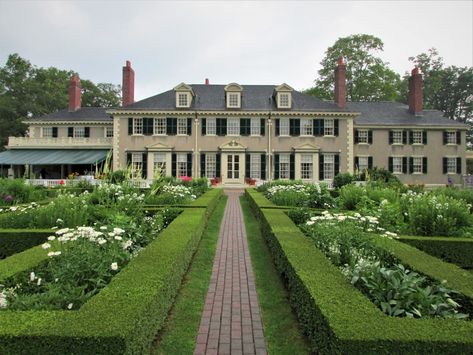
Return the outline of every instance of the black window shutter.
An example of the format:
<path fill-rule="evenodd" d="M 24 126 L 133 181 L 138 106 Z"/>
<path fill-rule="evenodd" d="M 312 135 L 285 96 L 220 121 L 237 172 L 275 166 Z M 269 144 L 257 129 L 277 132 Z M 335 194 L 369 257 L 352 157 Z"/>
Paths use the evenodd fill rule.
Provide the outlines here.
<path fill-rule="evenodd" d="M 206 161 L 205 163 L 206 156 L 205 154 L 201 154 L 200 157 L 200 175 L 201 177 L 205 177 L 205 175 Z"/>
<path fill-rule="evenodd" d="M 58 129 L 57 127 L 53 127 L 52 130 L 52 136 L 53 138 L 57 138 L 58 136 Z"/>
<path fill-rule="evenodd" d="M 369 156 L 371 157 L 368 157 L 368 169 L 372 169 L 373 167 L 373 157 Z"/>
<path fill-rule="evenodd" d="M 448 140 L 447 139 L 447 132 L 445 131 L 443 131 L 443 145 L 446 145 Z"/>
<path fill-rule="evenodd" d="M 187 155 L 187 170 L 186 174 L 188 177 L 192 177 L 192 155 L 193 154 L 189 153 Z"/>
<path fill-rule="evenodd" d="M 411 174 L 412 174 L 414 170 L 413 157 L 409 157 L 409 168 L 408 173 Z"/>
<path fill-rule="evenodd" d="M 68 137 L 73 137 L 73 130 L 74 132 L 73 128 L 74 127 L 68 127 Z"/>
<path fill-rule="evenodd" d="M 143 134 L 148 136 L 153 135 L 153 118 L 143 118 Z"/>
<path fill-rule="evenodd" d="M 295 124 L 293 119 L 290 119 L 289 122 L 289 132 L 290 136 L 294 136 L 295 135 L 294 133 L 295 129 L 294 126 Z"/>
<path fill-rule="evenodd" d="M 423 144 L 426 145 L 427 143 L 427 131 L 423 131 L 422 134 L 423 132 L 422 136 Z"/>
<path fill-rule="evenodd" d="M 171 174 L 174 178 L 175 177 L 177 176 L 176 172 L 177 168 L 177 156 L 174 152 L 172 155 L 171 173 Z"/>
<path fill-rule="evenodd" d="M 360 130 L 356 129 L 355 128 L 354 139 L 355 144 L 358 144 L 359 142 L 359 131 Z"/>
<path fill-rule="evenodd" d="M 404 174 L 408 173 L 408 161 L 407 157 L 402 157 L 402 171 Z"/>
<path fill-rule="evenodd" d="M 206 120 L 204 117 L 202 120 L 202 124 L 201 133 L 203 136 L 206 135 Z"/>
<path fill-rule="evenodd" d="M 338 119 L 334 119 L 334 134 L 335 136 L 339 136 L 339 121 Z"/>
<path fill-rule="evenodd" d="M 240 119 L 240 135 L 243 136 L 249 136 L 250 134 L 250 128 L 249 126 L 251 123 L 250 119 L 242 119 L 244 118 Z"/>
<path fill-rule="evenodd" d="M 129 167 L 131 165 L 132 161 L 132 153 L 127 153 L 126 160 L 126 166 Z"/>
<path fill-rule="evenodd" d="M 462 172 L 462 159 L 463 158 L 459 157 L 457 159 L 456 170 L 457 168 L 457 174 L 461 174 Z"/>
<path fill-rule="evenodd" d="M 445 157 L 444 156 L 442 161 L 443 163 L 443 174 L 447 174 L 448 170 L 448 158 Z"/>
<path fill-rule="evenodd" d="M 167 135 L 176 135 L 177 133 L 177 118 L 170 118 L 168 117 L 166 121 L 166 125 Z"/>
<path fill-rule="evenodd" d="M 294 135 L 296 136 L 300 136 L 300 119 L 294 119 Z"/>
<path fill-rule="evenodd" d="M 192 135 L 192 118 L 187 118 L 187 135 L 190 135 L 188 136 Z"/>
<path fill-rule="evenodd" d="M 411 146 L 414 143 L 413 138 L 413 132 L 411 131 L 407 131 L 409 143 Z"/>
<path fill-rule="evenodd" d="M 295 179 L 295 154 L 293 153 L 291 154 L 290 155 L 290 179 L 293 180 Z"/>
<path fill-rule="evenodd" d="M 313 119 L 313 125 L 314 129 L 313 129 L 315 137 L 316 136 L 323 136 L 324 132 L 324 120 L 322 119 L 315 119 L 314 121 Z"/>
<path fill-rule="evenodd" d="M 388 159 L 388 169 L 392 174 L 393 170 L 393 159 L 394 158 L 390 157 Z"/>
<path fill-rule="evenodd" d="M 261 158 L 260 173 L 260 177 L 262 180 L 266 180 L 266 156 L 265 154 L 261 154 Z"/>
<path fill-rule="evenodd" d="M 372 130 L 368 130 L 368 144 L 372 144 L 373 142 L 373 132 Z"/>
<path fill-rule="evenodd" d="M 393 143 L 393 131 L 390 130 L 389 133 L 389 144 L 392 145 Z"/>
<path fill-rule="evenodd" d="M 407 131 L 403 130 L 402 133 L 402 142 L 403 144 L 407 144 Z"/>
<path fill-rule="evenodd" d="M 354 160 L 355 169 L 358 169 L 359 167 L 359 157 L 356 156 Z"/>
<path fill-rule="evenodd" d="M 280 121 L 279 119 L 275 119 L 275 135 L 278 136 L 280 135 Z"/>
<path fill-rule="evenodd" d="M 220 154 L 216 154 L 216 177 L 221 177 L 221 156 Z"/>
<path fill-rule="evenodd" d="M 338 175 L 340 172 L 340 157 L 338 154 L 334 156 L 334 176 Z"/>
<path fill-rule="evenodd" d="M 128 135 L 132 135 L 133 133 L 133 118 L 128 118 Z"/>
<path fill-rule="evenodd" d="M 422 160 L 422 170 L 423 174 L 427 174 L 428 170 L 427 161 L 427 157 L 423 157 Z"/>
<path fill-rule="evenodd" d="M 248 178 L 250 177 L 250 154 L 246 154 L 245 157 L 245 177 Z"/>
<path fill-rule="evenodd" d="M 147 178 L 147 153 L 143 153 L 142 156 L 142 178 L 145 179 Z"/>
<path fill-rule="evenodd" d="M 265 119 L 260 119 L 260 135 L 263 136 L 265 135 Z"/>
<path fill-rule="evenodd" d="M 279 154 L 275 154 L 274 157 L 274 180 L 279 179 L 280 172 L 279 165 Z"/>
<path fill-rule="evenodd" d="M 459 145 L 461 144 L 461 131 L 457 131 L 456 134 L 456 144 Z"/>
<path fill-rule="evenodd" d="M 324 155 L 319 155 L 319 181 L 323 180 L 324 178 Z"/>
<path fill-rule="evenodd" d="M 90 136 L 90 127 L 85 127 L 84 130 L 84 136 L 85 138 L 89 138 Z"/>
<path fill-rule="evenodd" d="M 225 136 L 227 133 L 227 122 L 225 118 L 217 118 L 216 123 L 216 127 L 217 135 L 220 136 Z"/>

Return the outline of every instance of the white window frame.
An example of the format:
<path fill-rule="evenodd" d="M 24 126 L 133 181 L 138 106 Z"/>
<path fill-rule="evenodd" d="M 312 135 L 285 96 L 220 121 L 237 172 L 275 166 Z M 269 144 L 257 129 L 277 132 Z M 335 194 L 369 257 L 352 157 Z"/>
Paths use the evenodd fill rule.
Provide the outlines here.
<path fill-rule="evenodd" d="M 261 155 L 259 154 L 250 154 L 250 178 L 255 179 L 260 179 L 261 175 Z"/>
<path fill-rule="evenodd" d="M 419 130 L 414 130 L 410 132 L 412 135 L 412 140 L 413 144 L 418 145 L 422 145 L 423 143 L 423 131 Z"/>
<path fill-rule="evenodd" d="M 216 134 L 216 118 L 207 118 L 206 121 L 206 135 L 213 136 L 217 135 Z"/>
<path fill-rule="evenodd" d="M 41 137 L 44 138 L 53 138 L 53 128 L 52 126 L 50 127 L 41 127 Z"/>
<path fill-rule="evenodd" d="M 137 178 L 141 177 L 141 173 L 143 168 L 143 153 L 139 152 L 141 153 L 132 153 L 131 160 L 131 165 L 133 178 Z"/>
<path fill-rule="evenodd" d="M 104 127 L 104 137 L 107 138 L 113 138 L 114 134 L 114 130 L 113 126 L 108 126 Z"/>
<path fill-rule="evenodd" d="M 412 173 L 415 174 L 423 174 L 423 157 L 412 157 L 412 162 L 413 164 L 412 169 L 413 167 Z"/>
<path fill-rule="evenodd" d="M 300 172 L 302 181 L 303 180 L 312 180 L 313 178 L 313 155 L 311 154 L 301 154 Z"/>
<path fill-rule="evenodd" d="M 85 128 L 84 126 L 80 126 L 78 127 L 73 127 L 73 137 L 76 138 L 85 138 Z"/>
<path fill-rule="evenodd" d="M 179 107 L 189 107 L 190 105 L 190 97 L 189 93 L 185 92 L 177 92 L 176 95 L 176 106 Z"/>
<path fill-rule="evenodd" d="M 334 124 L 334 119 L 330 119 L 324 119 L 324 136 L 326 136 L 331 137 L 335 135 L 335 131 L 334 129 L 335 125 Z"/>
<path fill-rule="evenodd" d="M 153 121 L 153 135 L 159 136 L 163 136 L 167 134 L 167 119 L 163 117 L 155 117 Z"/>
<path fill-rule="evenodd" d="M 237 92 L 228 92 L 227 95 L 227 108 L 240 108 L 241 104 L 241 93 Z"/>
<path fill-rule="evenodd" d="M 290 179 L 290 154 L 280 154 L 279 157 L 279 178 L 282 179 Z"/>
<path fill-rule="evenodd" d="M 216 154 L 206 154 L 205 157 L 205 170 L 204 175 L 208 178 L 215 178 L 216 176 L 217 157 Z"/>
<path fill-rule="evenodd" d="M 227 136 L 239 136 L 240 134 L 240 119 L 238 118 L 227 118 Z"/>
<path fill-rule="evenodd" d="M 446 143 L 449 145 L 457 145 L 457 135 L 456 131 L 446 131 L 447 139 Z"/>
<path fill-rule="evenodd" d="M 369 143 L 368 138 L 368 130 L 366 129 L 358 129 L 358 144 L 367 144 Z"/>
<path fill-rule="evenodd" d="M 403 145 L 403 130 L 392 130 L 392 144 L 395 145 Z"/>
<path fill-rule="evenodd" d="M 260 136 L 261 134 L 261 123 L 259 118 L 251 118 L 251 133 L 250 131 L 251 136 Z"/>
<path fill-rule="evenodd" d="M 178 153 L 176 157 L 176 177 L 180 177 L 187 176 L 187 154 L 183 153 Z"/>
<path fill-rule="evenodd" d="M 183 136 L 187 135 L 187 118 L 177 118 L 177 135 L 179 136 Z"/>
<path fill-rule="evenodd" d="M 281 118 L 279 121 L 279 135 L 282 136 L 289 136 L 290 132 L 290 122 L 289 118 Z"/>
<path fill-rule="evenodd" d="M 290 93 L 278 93 L 278 107 L 281 108 L 290 108 L 291 104 L 291 100 Z"/>
<path fill-rule="evenodd" d="M 363 171 L 369 168 L 369 157 L 367 156 L 358 156 L 358 169 L 359 171 Z"/>
<path fill-rule="evenodd" d="M 447 157 L 447 174 L 457 174 L 457 157 Z"/>
<path fill-rule="evenodd" d="M 133 135 L 143 135 L 143 118 L 133 118 Z"/>
<path fill-rule="evenodd" d="M 313 120 L 311 119 L 304 118 L 300 119 L 300 135 L 303 136 L 312 136 L 313 134 Z"/>
<path fill-rule="evenodd" d="M 160 171 L 160 176 L 166 176 L 166 153 L 156 152 L 152 155 L 154 155 L 153 160 L 153 176 L 154 176 L 159 168 Z"/>
<path fill-rule="evenodd" d="M 401 156 L 393 156 L 392 159 L 393 174 L 403 174 L 403 157 Z M 401 135 L 402 137 L 402 134 Z"/>
<path fill-rule="evenodd" d="M 323 179 L 326 180 L 333 180 L 335 176 L 335 155 L 333 154 L 324 154 L 324 160 L 323 164 L 324 170 Z"/>

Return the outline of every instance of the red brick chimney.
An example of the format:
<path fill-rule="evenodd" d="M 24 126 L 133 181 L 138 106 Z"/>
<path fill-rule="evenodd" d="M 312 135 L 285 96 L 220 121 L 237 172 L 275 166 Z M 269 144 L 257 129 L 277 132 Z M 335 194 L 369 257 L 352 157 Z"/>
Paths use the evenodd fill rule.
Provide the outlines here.
<path fill-rule="evenodd" d="M 334 86 L 335 90 L 334 95 L 335 93 L 335 102 L 339 108 L 346 108 L 346 65 L 344 62 L 342 57 L 339 57 L 338 61 L 337 66 L 334 72 L 335 76 L 335 81 Z"/>
<path fill-rule="evenodd" d="M 73 112 L 76 111 L 81 108 L 81 89 L 80 80 L 78 76 L 74 74 L 71 78 L 69 87 L 68 91 L 69 97 L 69 112 Z"/>
<path fill-rule="evenodd" d="M 205 80 L 205 85 L 209 85 L 209 80 L 207 77 Z"/>
<path fill-rule="evenodd" d="M 123 71 L 122 94 L 122 106 L 126 106 L 134 103 L 134 83 L 135 75 L 134 71 L 131 66 L 131 62 L 127 60 L 126 62 L 126 66 L 123 67 Z"/>
<path fill-rule="evenodd" d="M 422 79 L 422 75 L 416 66 L 411 72 L 411 76 L 409 79 L 409 92 L 408 96 L 409 112 L 415 114 L 422 112 L 423 108 L 423 98 Z"/>

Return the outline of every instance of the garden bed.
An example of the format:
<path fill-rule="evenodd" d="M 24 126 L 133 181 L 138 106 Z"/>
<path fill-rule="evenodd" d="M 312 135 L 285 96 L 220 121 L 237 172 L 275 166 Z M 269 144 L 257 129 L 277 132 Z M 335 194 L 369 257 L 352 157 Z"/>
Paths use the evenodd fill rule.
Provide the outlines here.
<path fill-rule="evenodd" d="M 222 195 L 222 190 L 212 190 L 202 197 L 208 200 L 207 208 L 186 209 L 162 233 L 118 274 L 114 277 L 110 283 L 77 311 L 27 311 L 23 312 L 7 311 L 0 312 L 0 353 L 16 354 L 23 353 L 36 353 L 43 354 L 58 353 L 79 354 L 142 353 L 147 350 L 155 334 L 162 326 L 205 227 L 207 217 Z M 41 247 L 36 247 L 0 261 L 0 280 L 29 269 L 47 257 Z"/>
<path fill-rule="evenodd" d="M 469 321 L 462 321 L 450 319 L 418 319 L 389 317 L 382 312 L 366 297 L 348 282 L 346 278 L 337 267 L 333 265 L 293 223 L 283 211 L 262 208 L 258 204 L 261 194 L 247 189 L 246 194 L 255 213 L 259 218 L 264 235 L 269 246 L 276 266 L 286 283 L 290 294 L 291 303 L 296 311 L 300 322 L 311 343 L 313 352 L 330 354 L 337 353 L 446 353 L 453 354 L 473 352 L 473 323 Z M 448 264 L 408 246 L 392 240 L 380 238 L 382 244 L 393 251 L 396 256 L 410 266 L 438 280 L 446 280 L 449 286 L 458 290 L 471 299 L 473 295 L 473 275 L 452 265 Z"/>
<path fill-rule="evenodd" d="M 40 244 L 46 241 L 48 236 L 52 234 L 52 230 L 48 229 L 39 230 L 35 229 L 0 229 L 0 259 L 3 259 L 16 253 L 23 251 L 32 247 Z"/>

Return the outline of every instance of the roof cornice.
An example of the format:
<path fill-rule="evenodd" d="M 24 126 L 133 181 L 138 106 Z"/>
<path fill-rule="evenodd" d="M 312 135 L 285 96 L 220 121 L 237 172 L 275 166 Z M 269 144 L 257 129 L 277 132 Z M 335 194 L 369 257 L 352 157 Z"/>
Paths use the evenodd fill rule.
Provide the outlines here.
<path fill-rule="evenodd" d="M 438 125 L 434 124 L 422 125 L 402 125 L 398 124 L 394 125 L 372 124 L 359 124 L 355 123 L 353 128 L 366 128 L 389 129 L 427 129 L 431 130 L 436 129 L 440 130 L 444 129 L 457 130 L 467 130 L 470 128 L 465 125 L 451 126 L 453 125 Z"/>
<path fill-rule="evenodd" d="M 109 119 L 111 120 L 96 121 L 92 121 L 72 120 L 53 120 L 45 121 L 47 120 L 42 121 L 36 120 L 28 120 L 22 121 L 23 123 L 31 125 L 86 125 L 105 125 L 103 124 L 113 125 L 113 120 Z"/>

